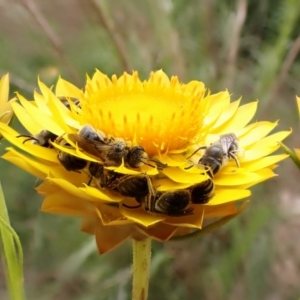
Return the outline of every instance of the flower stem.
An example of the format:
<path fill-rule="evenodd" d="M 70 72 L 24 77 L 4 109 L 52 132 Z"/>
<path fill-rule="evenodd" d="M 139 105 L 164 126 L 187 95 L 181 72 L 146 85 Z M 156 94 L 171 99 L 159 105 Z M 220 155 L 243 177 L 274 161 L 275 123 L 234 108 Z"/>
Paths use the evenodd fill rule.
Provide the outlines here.
<path fill-rule="evenodd" d="M 0 242 L 2 242 L 0 249 L 1 258 L 4 263 L 4 268 L 8 290 L 11 300 L 24 300 L 25 298 L 24 284 L 23 273 L 23 254 L 21 244 L 19 239 L 16 233 L 13 229 L 10 224 L 9 217 L 2 189 L 0 182 Z"/>
<path fill-rule="evenodd" d="M 132 300 L 146 300 L 148 296 L 149 273 L 150 269 L 151 253 L 151 238 L 147 238 L 140 241 L 132 239 L 133 251 L 133 281 Z"/>
<path fill-rule="evenodd" d="M 298 158 L 293 151 L 284 144 L 282 142 L 278 142 L 280 146 L 286 154 L 290 155 L 290 157 L 292 160 L 296 165 L 300 170 L 300 162 Z"/>

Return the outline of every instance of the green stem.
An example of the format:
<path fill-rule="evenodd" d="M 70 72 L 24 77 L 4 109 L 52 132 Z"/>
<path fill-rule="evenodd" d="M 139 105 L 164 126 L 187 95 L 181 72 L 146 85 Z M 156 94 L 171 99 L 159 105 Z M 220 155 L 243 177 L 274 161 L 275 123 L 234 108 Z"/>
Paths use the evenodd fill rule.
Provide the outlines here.
<path fill-rule="evenodd" d="M 149 273 L 150 269 L 151 253 L 151 238 L 146 238 L 146 239 L 139 241 L 132 239 L 133 253 L 133 281 L 132 300 L 146 300 L 148 296 Z"/>
<path fill-rule="evenodd" d="M 2 191 L 1 182 L 0 185 L 0 237 L 2 241 L 2 258 L 4 265 L 5 272 L 7 285 L 11 300 L 25 300 L 25 295 L 23 283 L 23 254 L 21 244 L 19 239 L 16 233 L 10 225 L 9 217 L 6 206 L 4 196 Z"/>
<path fill-rule="evenodd" d="M 300 169 L 300 162 L 298 158 L 293 151 L 284 144 L 282 142 L 278 142 L 280 146 L 286 154 L 290 155 L 290 157 L 299 169 Z"/>

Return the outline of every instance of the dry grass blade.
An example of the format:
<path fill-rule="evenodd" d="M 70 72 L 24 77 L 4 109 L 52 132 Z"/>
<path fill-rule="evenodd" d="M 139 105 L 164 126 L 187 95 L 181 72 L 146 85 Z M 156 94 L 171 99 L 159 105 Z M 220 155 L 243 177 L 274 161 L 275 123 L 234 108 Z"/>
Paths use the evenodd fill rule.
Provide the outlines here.
<path fill-rule="evenodd" d="M 112 24 L 106 17 L 101 7 L 97 4 L 95 0 L 92 0 L 87 2 L 87 4 L 90 4 L 95 12 L 98 18 L 99 22 L 107 32 L 115 46 L 121 60 L 123 67 L 124 71 L 131 72 L 132 70 L 127 56 L 126 47 L 123 41 L 117 33 Z"/>
<path fill-rule="evenodd" d="M 232 83 L 233 83 L 236 70 L 236 60 L 238 52 L 240 45 L 240 38 L 242 29 L 246 18 L 247 10 L 247 0 L 238 0 L 237 7 L 236 15 L 232 30 L 232 39 L 231 39 L 229 51 L 228 56 L 227 66 L 226 77 L 226 87 L 230 89 L 232 87 Z"/>
<path fill-rule="evenodd" d="M 67 57 L 62 45 L 61 41 L 52 29 L 50 25 L 38 8 L 35 3 L 31 0 L 20 0 L 33 17 L 36 22 L 40 27 L 43 31 L 44 33 L 51 43 L 57 54 L 67 68 L 69 72 L 73 79 L 79 82 L 79 79 L 77 71 Z"/>

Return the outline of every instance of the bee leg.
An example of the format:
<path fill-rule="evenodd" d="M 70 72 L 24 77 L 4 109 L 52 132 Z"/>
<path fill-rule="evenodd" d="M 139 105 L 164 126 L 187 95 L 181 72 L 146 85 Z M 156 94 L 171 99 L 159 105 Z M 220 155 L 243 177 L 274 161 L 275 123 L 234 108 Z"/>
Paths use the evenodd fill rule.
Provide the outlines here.
<path fill-rule="evenodd" d="M 89 187 L 92 181 L 93 177 L 94 176 L 90 176 L 89 180 L 87 184 Z"/>
<path fill-rule="evenodd" d="M 234 159 L 235 163 L 236 163 L 237 167 L 240 167 L 240 163 L 239 163 L 238 159 L 234 153 L 235 152 L 229 152 L 228 154 L 230 158 Z"/>
<path fill-rule="evenodd" d="M 205 149 L 207 149 L 207 146 L 202 146 L 198 148 L 188 157 L 186 158 L 189 159 L 190 158 L 200 150 Z"/>
<path fill-rule="evenodd" d="M 149 159 L 149 161 L 151 161 L 155 163 L 158 170 L 162 170 L 168 166 L 168 165 L 161 162 L 155 159 Z"/>
<path fill-rule="evenodd" d="M 141 204 L 136 205 L 134 206 L 130 206 L 123 203 L 122 204 L 124 207 L 132 209 L 141 207 Z"/>
<path fill-rule="evenodd" d="M 32 136 L 26 135 L 19 135 L 15 137 L 18 137 L 16 138 L 22 137 L 26 137 L 28 138 L 24 140 L 23 143 L 23 144 L 27 142 L 28 141 L 33 140 L 37 142 L 38 144 L 39 142 L 40 141 Z"/>
<path fill-rule="evenodd" d="M 190 169 L 195 165 L 193 164 L 189 166 L 183 169 L 187 170 Z"/>
<path fill-rule="evenodd" d="M 212 168 L 208 168 L 206 167 L 207 172 L 210 178 L 213 178 L 213 174 L 214 175 L 212 170 L 210 169 Z"/>

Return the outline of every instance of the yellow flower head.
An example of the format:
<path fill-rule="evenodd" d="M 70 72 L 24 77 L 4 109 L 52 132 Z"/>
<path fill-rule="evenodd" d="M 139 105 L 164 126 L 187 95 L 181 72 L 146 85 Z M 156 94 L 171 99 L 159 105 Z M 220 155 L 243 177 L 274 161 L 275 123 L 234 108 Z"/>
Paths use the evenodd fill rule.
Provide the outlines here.
<path fill-rule="evenodd" d="M 108 251 L 129 237 L 140 239 L 149 236 L 160 241 L 165 241 L 173 237 L 185 235 L 201 229 L 213 219 L 235 215 L 237 211 L 235 202 L 250 196 L 250 187 L 276 175 L 273 171 L 278 161 L 284 159 L 287 155 L 269 155 L 279 148 L 278 142 L 283 140 L 290 132 L 284 131 L 267 136 L 278 124 L 265 121 L 248 124 L 256 112 L 257 102 L 241 105 L 239 100 L 231 102 L 228 91 L 210 95 L 202 82 L 192 81 L 187 84 L 180 83 L 177 77 L 170 78 L 162 71 L 152 72 L 149 79 L 145 81 L 140 80 L 137 72 L 119 77 L 113 75 L 111 79 L 97 70 L 92 78 L 88 78 L 83 91 L 60 77 L 53 91 L 39 81 L 40 93 L 35 92 L 33 101 L 29 101 L 20 95 L 12 104 L 14 112 L 31 136 L 25 136 L 0 123 L 0 132 L 14 145 L 29 155 L 10 147 L 3 157 L 45 181 L 36 190 L 45 196 L 41 211 L 59 214 L 83 217 L 81 230 L 95 235 L 100 254 Z"/>
<path fill-rule="evenodd" d="M 9 124 L 10 121 L 12 117 L 13 113 L 10 102 L 8 101 L 9 95 L 9 75 L 7 74 L 0 78 L 0 122 L 7 124 Z M 0 137 L 1 139 L 1 134 Z"/>
<path fill-rule="evenodd" d="M 288 151 L 286 151 L 294 161 L 295 163 L 296 161 L 296 165 L 300 166 L 300 149 L 298 148 L 294 149 L 295 151 L 296 157 L 294 157 L 294 152 L 289 149 L 284 145 L 282 146 L 286 148 L 287 149 L 283 149 L 286 150 L 288 149 Z M 298 114 L 300 118 L 300 97 L 297 97 L 296 95 L 296 101 L 298 109 Z"/>

